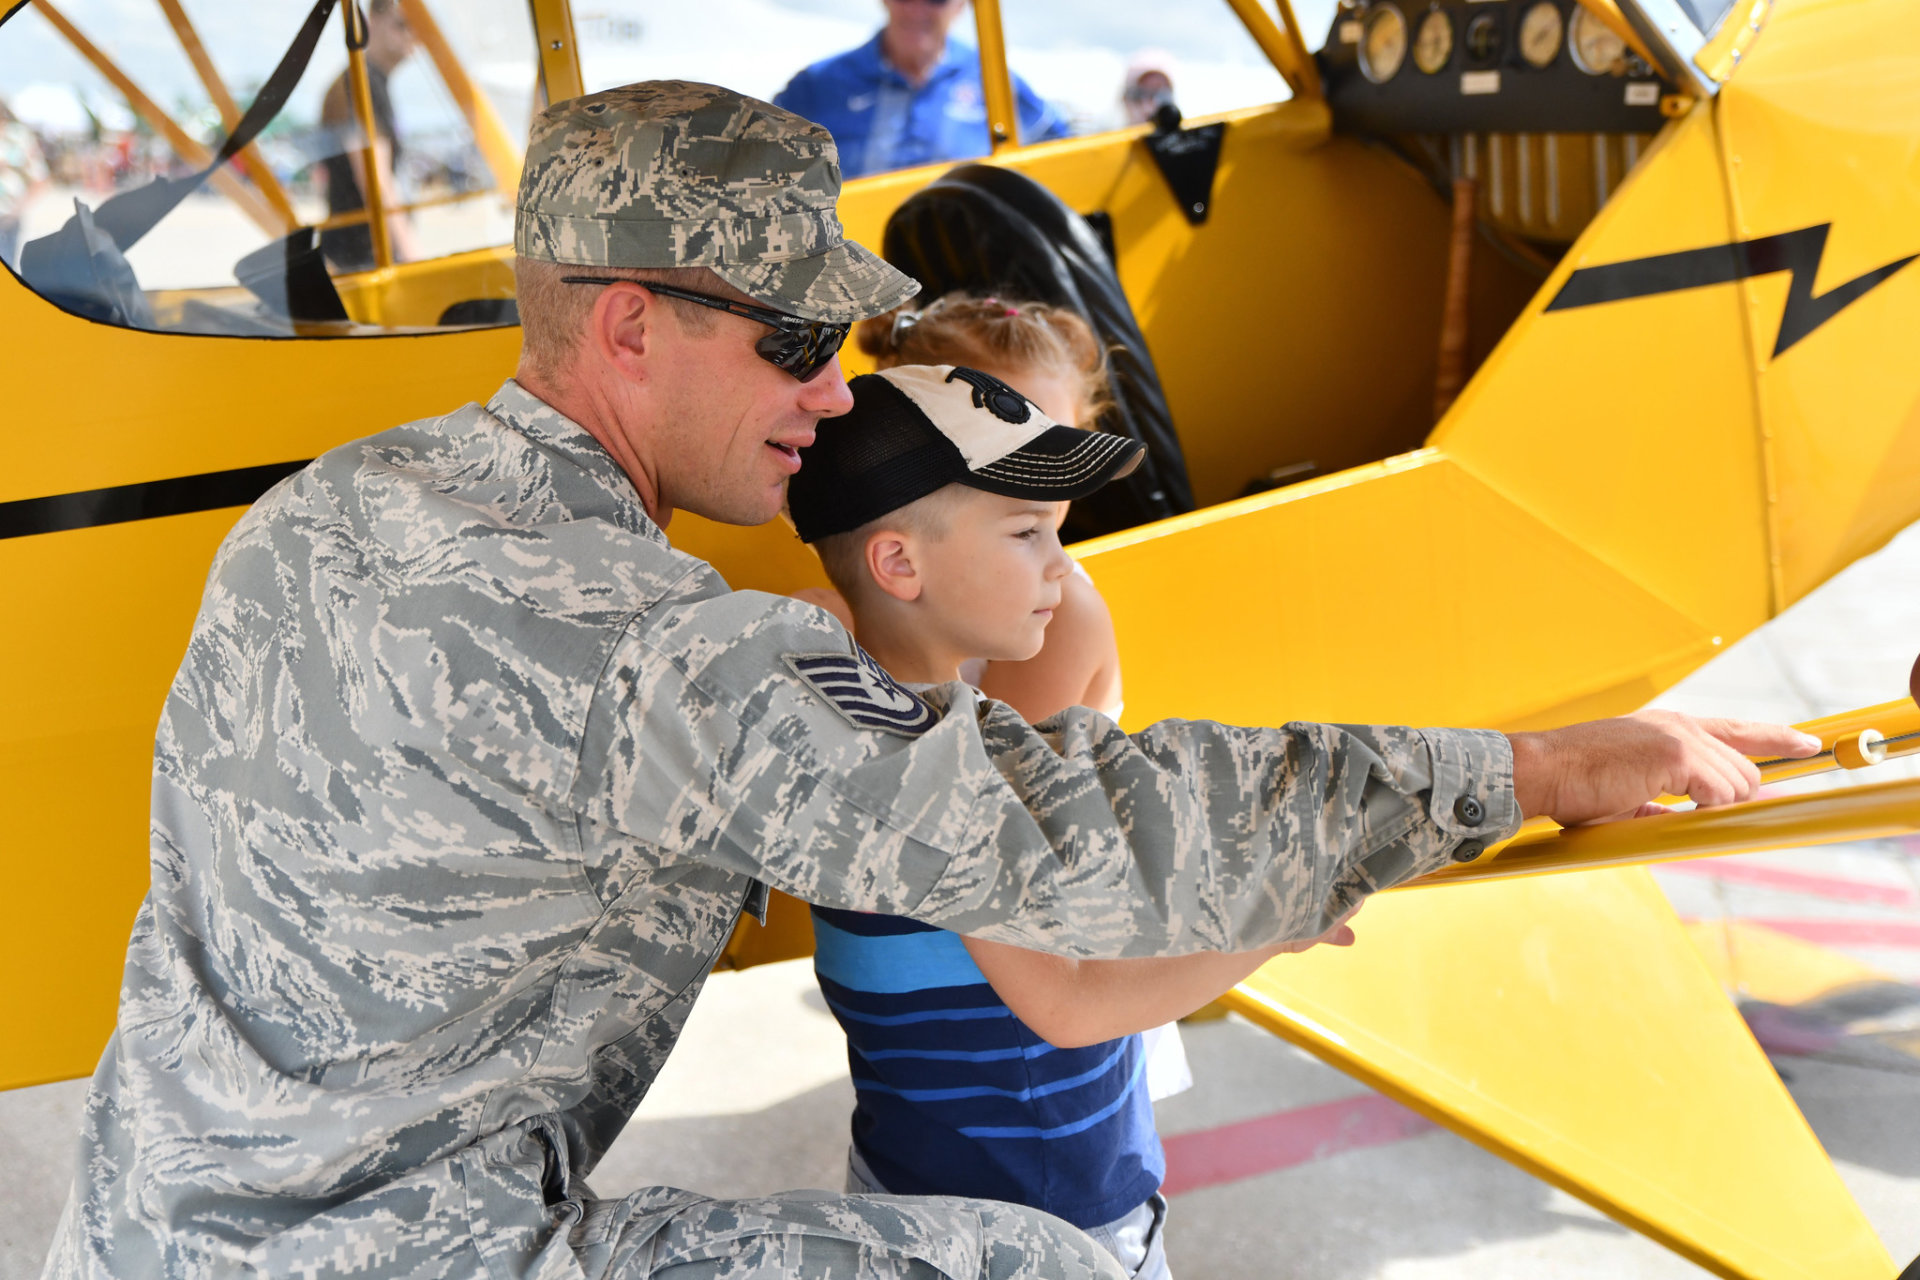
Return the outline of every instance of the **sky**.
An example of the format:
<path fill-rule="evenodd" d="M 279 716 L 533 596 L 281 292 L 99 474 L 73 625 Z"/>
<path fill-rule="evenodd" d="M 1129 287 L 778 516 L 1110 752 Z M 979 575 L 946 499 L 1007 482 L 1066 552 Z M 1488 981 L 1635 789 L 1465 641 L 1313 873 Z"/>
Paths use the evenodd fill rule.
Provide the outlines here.
<path fill-rule="evenodd" d="M 1143 48 L 1171 54 L 1177 96 L 1186 113 L 1198 114 L 1282 98 L 1287 91 L 1223 0 L 1003 0 L 1010 60 L 1018 73 L 1090 129 L 1116 123 L 1118 87 L 1126 62 Z M 883 21 L 880 0 L 574 0 L 589 89 L 658 75 L 710 80 L 759 96 L 772 96 L 799 67 L 867 40 Z M 211 124 L 208 100 L 154 0 L 62 0 L 62 11 L 148 93 L 186 123 Z M 42 115 L 75 115 L 74 100 L 86 101 L 101 118 L 125 119 L 119 97 L 29 5 L 0 24 L 0 97 Z M 524 128 L 532 101 L 534 56 L 525 0 L 428 0 L 470 73 L 485 87 L 511 130 Z M 243 104 L 276 63 L 312 0 L 183 0 L 213 60 Z M 392 82 L 403 135 L 453 127 L 458 117 L 424 55 L 405 65 Z M 298 119 L 314 119 L 321 93 L 345 66 L 341 42 L 331 36 L 323 41 L 288 113 Z M 1296 12 L 1314 44 L 1330 22 L 1333 0 L 1297 0 Z M 971 15 L 958 22 L 955 35 L 972 40 Z"/>

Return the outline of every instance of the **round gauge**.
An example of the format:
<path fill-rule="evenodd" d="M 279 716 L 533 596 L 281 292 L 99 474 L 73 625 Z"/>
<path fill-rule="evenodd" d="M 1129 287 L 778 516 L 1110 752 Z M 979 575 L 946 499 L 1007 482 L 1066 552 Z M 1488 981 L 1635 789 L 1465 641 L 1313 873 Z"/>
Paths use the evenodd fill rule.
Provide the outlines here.
<path fill-rule="evenodd" d="M 1497 61 L 1502 51 L 1504 40 L 1504 34 L 1498 17 L 1491 13 L 1483 13 L 1474 17 L 1468 24 L 1465 35 L 1465 48 L 1472 61 L 1484 64 Z"/>
<path fill-rule="evenodd" d="M 1429 75 L 1437 73 L 1445 67 L 1451 58 L 1454 40 L 1453 27 L 1448 13 L 1436 8 L 1429 11 L 1422 19 L 1417 29 L 1413 54 L 1415 65 L 1421 72 Z"/>
<path fill-rule="evenodd" d="M 1558 55 L 1565 28 L 1563 16 L 1553 0 L 1538 0 L 1525 12 L 1519 24 L 1518 41 L 1520 53 L 1527 64 L 1537 69 L 1543 69 L 1551 65 Z"/>
<path fill-rule="evenodd" d="M 1396 75 L 1404 64 L 1409 42 L 1408 24 L 1401 10 L 1391 3 L 1374 5 L 1366 20 L 1359 53 L 1359 65 L 1364 75 L 1373 83 L 1385 83 Z"/>
<path fill-rule="evenodd" d="M 1623 39 L 1583 5 L 1575 9 L 1568 30 L 1568 47 L 1573 61 L 1580 70 L 1590 75 L 1620 75 L 1624 71 L 1627 48 Z"/>

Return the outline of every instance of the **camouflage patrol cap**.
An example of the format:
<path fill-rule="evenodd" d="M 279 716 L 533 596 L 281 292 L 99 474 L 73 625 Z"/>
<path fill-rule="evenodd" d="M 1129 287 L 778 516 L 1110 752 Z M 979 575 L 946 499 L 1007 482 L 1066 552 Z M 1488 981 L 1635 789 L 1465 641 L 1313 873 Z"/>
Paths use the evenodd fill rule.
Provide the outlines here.
<path fill-rule="evenodd" d="M 706 267 L 757 301 L 810 320 L 849 323 L 890 310 L 917 294 L 919 285 L 868 250 L 845 240 L 836 209 L 841 174 L 835 145 L 827 130 L 778 107 L 713 85 L 651 80 L 577 98 L 546 108 L 533 124 L 517 201 L 515 251 L 524 258 L 577 266 L 643 268 Z"/>

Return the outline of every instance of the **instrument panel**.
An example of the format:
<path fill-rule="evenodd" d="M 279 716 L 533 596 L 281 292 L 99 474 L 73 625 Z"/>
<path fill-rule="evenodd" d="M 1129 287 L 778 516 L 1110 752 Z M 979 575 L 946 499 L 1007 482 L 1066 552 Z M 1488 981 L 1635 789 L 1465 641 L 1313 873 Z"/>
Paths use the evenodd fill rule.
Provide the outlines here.
<path fill-rule="evenodd" d="M 1652 133 L 1660 127 L 1662 98 L 1675 90 L 1609 27 L 1575 0 L 1346 0 L 1318 57 L 1337 126 L 1352 132 L 1553 132 Z"/>

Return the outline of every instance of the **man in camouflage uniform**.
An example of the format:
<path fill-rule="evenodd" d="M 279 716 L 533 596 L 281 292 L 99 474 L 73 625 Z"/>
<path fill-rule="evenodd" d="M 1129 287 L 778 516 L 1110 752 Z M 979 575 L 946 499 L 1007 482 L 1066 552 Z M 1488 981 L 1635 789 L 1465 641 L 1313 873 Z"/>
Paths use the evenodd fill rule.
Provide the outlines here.
<path fill-rule="evenodd" d="M 817 330 L 797 359 L 780 327 L 668 294 L 685 288 L 837 324 L 892 308 L 916 286 L 839 235 L 836 156 L 825 132 L 773 107 L 708 87 L 664 82 L 559 103 L 535 124 L 515 233 L 527 354 L 494 399 L 335 449 L 261 499 L 221 548 L 158 734 L 152 803 L 152 889 L 134 927 L 118 1024 L 90 1091 L 77 1181 L 47 1267 L 49 1276 L 530 1277 L 1110 1277 L 1116 1264 L 1076 1230 L 1032 1210 L 979 1202 L 811 1193 L 728 1202 L 663 1187 L 597 1200 L 584 1182 L 659 1070 L 738 914 L 770 885 L 832 907 L 910 915 L 948 929 L 1085 956 L 1150 955 L 1314 938 L 1370 891 L 1476 853 L 1535 810 L 1575 819 L 1628 809 L 1666 788 L 1713 802 L 1749 795 L 1756 780 L 1733 748 L 1793 751 L 1790 733 L 1641 718 L 1540 735 L 1304 725 L 1260 730 L 1171 721 L 1129 737 L 1099 715 L 1075 709 L 1037 728 L 959 685 L 915 697 L 870 666 L 827 613 L 787 599 L 731 590 L 710 567 L 670 548 L 661 530 L 675 506 L 743 524 L 771 519 L 814 423 L 848 407 L 846 384 Z"/>

